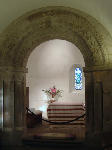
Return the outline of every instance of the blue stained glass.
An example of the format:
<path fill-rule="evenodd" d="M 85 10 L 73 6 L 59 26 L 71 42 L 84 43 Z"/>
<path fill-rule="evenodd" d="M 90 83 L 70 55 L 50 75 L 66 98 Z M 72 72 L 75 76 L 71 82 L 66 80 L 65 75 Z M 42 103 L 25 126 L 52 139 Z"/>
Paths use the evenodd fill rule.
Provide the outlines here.
<path fill-rule="evenodd" d="M 78 67 L 76 68 L 75 69 L 75 89 L 77 90 L 81 90 L 82 88 L 82 69 Z"/>

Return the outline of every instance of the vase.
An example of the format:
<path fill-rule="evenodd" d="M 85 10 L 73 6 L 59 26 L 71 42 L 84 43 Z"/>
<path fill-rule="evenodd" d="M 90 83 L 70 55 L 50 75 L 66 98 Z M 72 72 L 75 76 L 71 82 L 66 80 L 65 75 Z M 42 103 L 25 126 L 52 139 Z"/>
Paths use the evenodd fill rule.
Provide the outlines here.
<path fill-rule="evenodd" d="M 50 104 L 56 101 L 55 98 L 54 94 L 53 96 L 52 94 L 51 97 L 48 102 Z"/>

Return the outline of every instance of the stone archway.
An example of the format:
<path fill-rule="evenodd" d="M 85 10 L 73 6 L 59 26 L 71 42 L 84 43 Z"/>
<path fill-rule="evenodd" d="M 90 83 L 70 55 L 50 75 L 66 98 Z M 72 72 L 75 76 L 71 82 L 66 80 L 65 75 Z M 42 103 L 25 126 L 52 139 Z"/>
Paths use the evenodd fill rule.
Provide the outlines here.
<path fill-rule="evenodd" d="M 99 132 L 103 129 L 104 123 L 103 115 L 104 109 L 103 104 L 104 98 L 104 94 L 102 89 L 106 90 L 105 89 L 106 84 L 110 82 L 111 78 L 112 61 L 111 56 L 112 40 L 109 34 L 103 26 L 90 16 L 82 12 L 70 8 L 62 7 L 47 7 L 27 13 L 11 23 L 2 33 L 0 36 L 0 81 L 1 97 L 1 101 L 2 105 L 0 107 L 2 111 L 0 112 L 3 120 L 1 124 L 3 131 L 11 133 L 18 131 L 24 131 L 24 125 L 25 89 L 25 73 L 27 72 L 26 65 L 29 56 L 33 49 L 41 43 L 47 40 L 54 39 L 63 39 L 71 42 L 77 46 L 80 50 L 84 58 L 86 67 L 85 68 L 86 87 L 87 122 L 86 120 L 87 133 L 87 137 L 91 137 L 95 133 Z M 109 78 L 104 80 L 103 80 L 107 73 L 109 71 Z M 108 113 L 105 116 L 105 120 L 108 121 L 111 117 L 107 119 L 106 116 Z M 107 96 L 109 91 L 107 90 Z M 112 84 L 109 85 L 112 87 Z"/>

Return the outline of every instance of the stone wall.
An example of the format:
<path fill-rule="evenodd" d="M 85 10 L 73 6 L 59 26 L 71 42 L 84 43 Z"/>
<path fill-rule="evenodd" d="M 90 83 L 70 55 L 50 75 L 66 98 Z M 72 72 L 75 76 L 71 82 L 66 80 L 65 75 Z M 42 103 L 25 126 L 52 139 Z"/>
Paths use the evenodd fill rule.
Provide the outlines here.
<path fill-rule="evenodd" d="M 29 56 L 34 48 L 44 41 L 56 38 L 60 39 L 64 39 L 69 41 L 75 44 L 80 50 L 84 58 L 85 64 L 85 76 L 86 84 L 85 88 L 86 96 L 86 117 L 87 115 L 86 125 L 87 135 L 90 140 L 93 134 L 100 134 L 103 129 L 102 126 L 102 118 L 103 120 L 103 127 L 105 127 L 105 123 L 109 122 L 112 118 L 111 117 L 111 90 L 112 84 L 111 79 L 112 59 L 111 54 L 112 44 L 112 39 L 106 29 L 92 17 L 77 10 L 61 7 L 50 7 L 46 8 L 43 8 L 39 10 L 35 10 L 26 14 L 14 21 L 1 33 L 0 38 L 0 62 L 1 68 L 0 79 L 0 83 L 4 83 L 4 89 L 0 84 L 1 90 L 6 92 L 1 95 L 1 100 L 4 108 L 3 115 L 3 131 L 9 133 L 6 129 L 8 128 L 15 129 L 10 131 L 10 135 L 12 135 L 12 145 L 15 137 L 15 131 L 21 129 L 21 133 L 24 131 L 23 126 L 24 122 L 25 100 L 25 83 L 26 85 L 25 77 L 25 73 L 24 69 L 26 66 Z M 6 115 L 9 114 L 9 118 L 8 123 L 4 115 Z M 5 139 L 9 138 L 10 142 L 10 137 L 6 136 Z M 18 116 L 18 121 L 15 120 Z M 103 107 L 103 114 L 102 111 L 102 105 Z M 18 76 L 20 80 L 18 82 Z M 22 68 L 23 70 L 19 69 Z"/>

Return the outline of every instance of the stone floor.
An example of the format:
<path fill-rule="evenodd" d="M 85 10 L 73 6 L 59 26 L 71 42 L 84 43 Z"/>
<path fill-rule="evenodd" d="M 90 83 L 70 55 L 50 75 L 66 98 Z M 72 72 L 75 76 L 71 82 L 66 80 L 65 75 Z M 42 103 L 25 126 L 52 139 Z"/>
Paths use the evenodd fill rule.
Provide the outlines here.
<path fill-rule="evenodd" d="M 83 125 L 52 125 L 43 121 L 42 124 L 39 124 L 37 125 L 33 128 L 27 128 L 25 132 L 23 137 L 28 137 L 26 138 L 31 137 L 32 137 L 38 134 L 45 133 L 63 133 L 74 136 L 75 138 L 73 139 L 78 140 L 84 140 L 85 136 L 85 126 Z"/>

